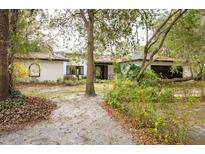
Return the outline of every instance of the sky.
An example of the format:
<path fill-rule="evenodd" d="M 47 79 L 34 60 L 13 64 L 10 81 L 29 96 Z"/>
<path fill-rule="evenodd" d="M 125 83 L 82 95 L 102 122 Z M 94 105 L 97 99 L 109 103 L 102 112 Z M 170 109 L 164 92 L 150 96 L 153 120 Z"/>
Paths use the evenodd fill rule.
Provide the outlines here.
<path fill-rule="evenodd" d="M 55 39 L 53 39 L 55 43 L 54 45 L 53 43 L 53 51 L 56 52 L 61 51 L 68 52 L 72 52 L 72 48 L 73 49 L 81 50 L 79 49 L 84 45 L 81 43 L 76 46 L 76 39 L 79 39 L 74 36 L 75 35 L 70 35 L 69 40 L 64 37 L 60 32 L 60 27 L 55 29 L 49 30 L 44 30 L 51 34 L 51 36 Z M 145 30 L 141 29 L 143 28 L 138 28 L 139 41 L 140 45 L 145 45 Z M 49 9 L 51 10 L 43 10 L 46 11 L 49 15 L 50 16 L 54 16 L 56 15 L 56 11 L 53 9 Z M 77 48 L 77 46 L 80 46 L 80 48 Z M 61 11 L 63 10 L 59 10 L 57 11 Z M 135 27 L 132 29 L 136 29 Z"/>

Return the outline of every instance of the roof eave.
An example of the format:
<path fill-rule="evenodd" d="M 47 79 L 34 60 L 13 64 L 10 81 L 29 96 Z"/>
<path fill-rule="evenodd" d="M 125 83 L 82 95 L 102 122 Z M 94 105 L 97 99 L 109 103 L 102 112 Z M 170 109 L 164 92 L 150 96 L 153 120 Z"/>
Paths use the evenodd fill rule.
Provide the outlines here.
<path fill-rule="evenodd" d="M 54 61 L 64 61 L 69 62 L 69 60 L 67 59 L 56 59 L 42 58 L 28 58 L 20 57 L 15 58 L 17 59 L 30 60 L 41 60 Z"/>

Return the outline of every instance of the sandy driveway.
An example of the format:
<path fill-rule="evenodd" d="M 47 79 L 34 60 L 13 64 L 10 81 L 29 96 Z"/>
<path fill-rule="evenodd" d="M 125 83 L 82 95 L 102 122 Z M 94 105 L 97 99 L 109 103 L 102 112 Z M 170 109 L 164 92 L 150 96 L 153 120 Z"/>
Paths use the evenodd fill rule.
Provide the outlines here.
<path fill-rule="evenodd" d="M 81 91 L 77 93 L 73 93 L 66 96 L 57 97 L 52 99 L 57 102 L 58 107 L 52 114 L 50 120 L 41 122 L 31 127 L 31 126 L 27 127 L 22 130 L 16 131 L 0 137 L 0 144 L 134 144 L 132 140 L 132 136 L 117 122 L 111 119 L 111 118 L 107 113 L 100 105 L 102 101 L 102 96 L 100 95 L 93 97 L 85 97 Z M 48 92 L 53 90 L 53 88 L 44 89 L 38 88 L 39 91 L 42 90 L 42 92 Z M 57 91 L 60 92 L 61 88 L 60 86 Z M 62 91 L 66 89 L 62 87 Z"/>

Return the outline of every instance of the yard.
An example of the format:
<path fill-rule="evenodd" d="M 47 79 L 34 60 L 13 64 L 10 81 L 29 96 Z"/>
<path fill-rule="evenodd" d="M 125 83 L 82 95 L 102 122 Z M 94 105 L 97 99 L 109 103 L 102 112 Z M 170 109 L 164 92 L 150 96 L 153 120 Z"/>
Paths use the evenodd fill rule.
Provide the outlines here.
<path fill-rule="evenodd" d="M 195 82 L 191 81 L 191 82 L 168 84 L 149 85 L 147 82 L 139 84 L 138 82 L 126 80 L 120 80 L 115 82 L 114 82 L 113 86 L 109 92 L 109 89 L 105 95 L 105 99 L 109 108 L 117 111 L 121 116 L 126 118 L 134 127 L 145 130 L 145 132 L 153 134 L 158 140 L 160 142 L 166 144 L 205 144 L 205 102 L 200 98 L 201 94 L 204 90 L 204 83 L 199 81 Z"/>
<path fill-rule="evenodd" d="M 4 133 L 0 133 L 0 143 L 3 144 L 168 144 L 156 137 L 156 134 L 151 131 L 149 131 L 145 128 L 136 127 L 132 120 L 132 112 L 129 111 L 129 105 L 132 109 L 137 109 L 133 103 L 128 103 L 123 93 L 119 97 L 119 98 L 123 97 L 124 106 L 127 104 L 122 111 L 107 105 L 103 98 L 105 97 L 107 92 L 113 88 L 113 82 L 106 82 L 104 83 L 96 83 L 95 88 L 97 93 L 97 97 L 85 97 L 84 94 L 85 85 L 70 86 L 56 85 L 18 85 L 18 89 L 26 96 L 39 97 L 56 102 L 57 108 L 51 114 L 48 120 L 44 120 L 27 126 L 21 129 Z M 200 83 L 188 83 L 184 84 L 172 84 L 167 87 L 174 92 L 176 96 L 181 97 L 185 95 L 196 95 L 190 98 L 189 103 L 181 104 L 183 103 L 174 104 L 170 104 L 175 106 L 175 113 L 184 113 L 189 114 L 189 121 L 190 126 L 187 131 L 185 144 L 204 144 L 205 124 L 205 103 L 200 101 L 195 102 L 196 96 L 200 94 Z M 157 112 L 166 111 L 165 115 L 173 111 L 169 107 L 164 110 L 158 108 Z M 128 88 L 126 91 L 132 94 L 134 90 L 130 92 Z M 156 122 L 160 124 L 159 118 Z M 124 111 L 126 108 L 126 115 Z"/>
<path fill-rule="evenodd" d="M 95 97 L 84 97 L 84 85 L 74 86 L 19 86 L 19 88 L 23 94 L 31 96 L 36 96 L 46 98 L 55 101 L 57 104 L 57 109 L 53 111 L 49 119 L 50 120 L 39 122 L 34 125 L 28 126 L 22 129 L 4 134 L 0 135 L 0 143 L 3 144 L 135 144 L 132 140 L 131 134 L 125 129 L 116 121 L 111 118 L 108 114 L 101 106 L 102 101 L 102 97 L 101 93 L 104 88 L 108 88 L 110 84 L 95 84 L 98 95 Z"/>

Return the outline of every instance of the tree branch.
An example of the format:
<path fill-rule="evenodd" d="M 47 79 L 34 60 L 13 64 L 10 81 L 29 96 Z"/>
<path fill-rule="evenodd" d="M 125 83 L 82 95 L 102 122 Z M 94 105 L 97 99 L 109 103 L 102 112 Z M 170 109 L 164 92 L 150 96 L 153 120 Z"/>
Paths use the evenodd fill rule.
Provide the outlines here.
<path fill-rule="evenodd" d="M 80 15 L 84 22 L 86 28 L 90 27 L 89 26 L 89 24 L 85 16 L 85 14 L 84 10 L 81 9 L 80 11 Z"/>
<path fill-rule="evenodd" d="M 143 10 L 141 11 L 144 13 L 141 13 L 138 9 L 137 11 L 140 15 L 142 17 L 144 24 L 145 22 L 146 36 L 146 45 L 148 42 L 148 27 L 149 29 L 148 25 L 146 12 Z"/>
<path fill-rule="evenodd" d="M 145 46 L 146 49 L 148 46 L 156 36 L 156 34 L 157 36 L 160 31 L 172 17 L 176 14 L 181 11 L 180 9 L 176 11 L 168 16 L 166 20 L 162 23 L 160 27 L 158 28 L 157 29 L 150 39 L 149 40 L 147 44 Z"/>
<path fill-rule="evenodd" d="M 163 36 L 159 46 L 157 47 L 159 48 L 157 48 L 152 52 L 151 57 L 152 57 L 160 50 L 163 45 L 166 38 L 169 32 L 174 25 L 181 17 L 182 15 L 183 17 L 183 14 L 188 10 L 185 10 L 181 12 L 173 21 L 169 26 L 165 32 L 165 34 Z"/>

